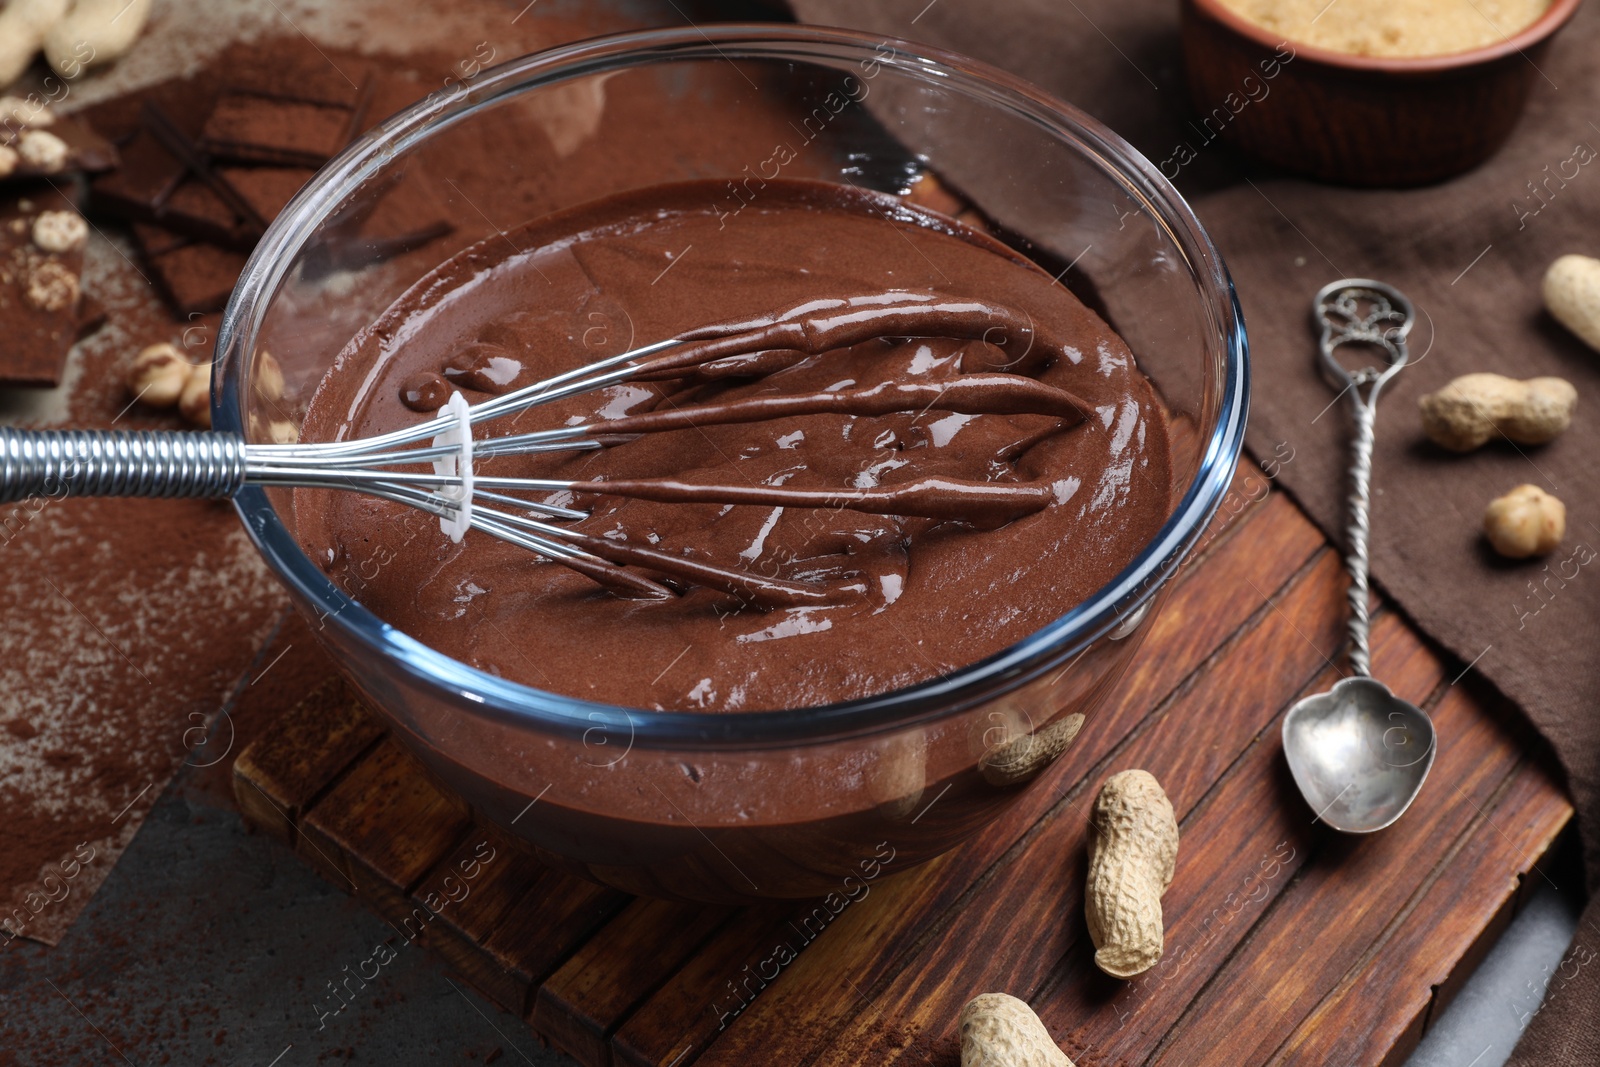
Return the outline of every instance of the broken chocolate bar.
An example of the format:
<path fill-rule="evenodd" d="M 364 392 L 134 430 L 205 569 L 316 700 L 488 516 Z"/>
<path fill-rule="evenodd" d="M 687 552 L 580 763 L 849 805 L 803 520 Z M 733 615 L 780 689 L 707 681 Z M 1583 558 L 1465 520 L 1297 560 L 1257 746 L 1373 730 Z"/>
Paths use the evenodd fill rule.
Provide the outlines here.
<path fill-rule="evenodd" d="M 117 164 L 117 149 L 83 123 L 64 117 L 55 117 L 46 126 L 36 121 L 28 125 L 0 120 L 0 179 L 43 178 L 80 171 L 101 171 Z"/>
<path fill-rule="evenodd" d="M 266 226 L 326 158 L 325 154 L 297 166 L 219 166 L 189 131 L 198 120 L 192 109 L 171 111 L 152 98 L 141 105 L 139 123 L 125 145 L 121 170 L 94 181 L 91 188 L 95 208 L 129 221 L 157 225 L 240 252 L 249 252 Z M 350 125 L 364 123 L 366 92 L 350 107 L 315 106 L 340 114 L 338 150 L 348 138 Z M 309 106 L 292 100 L 284 106 Z M 272 154 L 269 145 L 258 156 Z M 269 99 L 252 93 L 250 99 Z"/>
<path fill-rule="evenodd" d="M 77 212 L 71 201 L 63 194 L 44 184 L 0 205 L 0 319 L 6 326 L 0 333 L 0 385 L 51 387 L 59 384 L 69 350 L 80 333 L 80 284 L 84 255 L 82 243 L 62 252 L 47 252 L 34 242 L 33 227 L 40 214 L 49 211 Z"/>
<path fill-rule="evenodd" d="M 116 165 L 118 158 L 114 145 L 81 119 L 57 114 L 48 106 L 31 103 L 20 97 L 0 97 L 0 180 L 45 177 L 80 172 L 104 171 Z"/>
<path fill-rule="evenodd" d="M 237 217 L 250 226 L 259 235 L 266 228 L 267 220 L 248 203 L 231 183 L 214 169 L 205 153 L 155 101 L 147 101 L 142 111 L 142 125 L 186 168 L 188 175 L 199 180 Z"/>
<path fill-rule="evenodd" d="M 359 85 L 313 65 L 304 71 L 231 70 L 205 94 L 181 83 L 168 83 L 94 108 L 108 129 L 122 133 L 122 168 L 91 183 L 94 208 L 133 223 L 133 236 L 151 278 L 179 314 L 213 311 L 224 306 L 250 251 L 264 230 L 324 161 L 365 129 L 380 81 L 365 71 Z M 434 195 L 401 182 L 398 188 L 385 186 L 326 224 L 306 266 L 314 272 L 356 268 L 412 250 L 452 230 Z"/>
<path fill-rule="evenodd" d="M 155 135 L 142 129 L 123 147 L 121 168 L 92 180 L 90 187 L 91 205 L 95 211 L 129 221 L 162 226 L 177 233 L 247 252 L 259 237 L 259 228 L 239 215 L 156 139 Z"/>

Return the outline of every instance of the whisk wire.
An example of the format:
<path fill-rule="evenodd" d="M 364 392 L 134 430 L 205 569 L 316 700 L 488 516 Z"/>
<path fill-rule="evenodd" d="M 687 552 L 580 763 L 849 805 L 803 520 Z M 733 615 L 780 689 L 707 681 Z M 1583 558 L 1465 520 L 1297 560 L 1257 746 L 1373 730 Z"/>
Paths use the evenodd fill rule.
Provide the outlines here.
<path fill-rule="evenodd" d="M 229 435 L 0 430 L 0 501 L 51 494 L 228 497 L 245 485 L 349 490 L 412 507 L 438 518 L 442 529 L 458 542 L 470 528 L 572 568 L 613 590 L 651 597 L 674 595 L 664 584 L 625 567 L 630 563 L 671 580 L 714 586 L 769 603 L 805 604 L 827 594 L 809 583 L 775 579 L 558 526 L 590 516 L 570 499 L 595 494 L 672 502 L 840 509 L 938 519 L 963 518 L 972 510 L 1006 521 L 1049 505 L 1054 490 L 1044 484 L 931 478 L 881 487 L 833 489 L 707 485 L 660 479 L 590 481 L 487 475 L 475 467 L 481 460 L 510 455 L 598 449 L 648 433 L 825 412 L 868 416 L 935 409 L 971 414 L 1005 413 L 1052 416 L 1060 423 L 1093 425 L 1090 406 L 1072 393 L 1012 370 L 1042 347 L 1032 317 L 1002 305 L 897 290 L 853 297 L 812 300 L 763 318 L 713 325 L 594 361 L 472 405 L 456 391 L 438 414 L 415 425 L 364 438 L 324 443 L 250 443 Z M 705 383 L 734 376 L 755 378 L 777 373 L 809 357 L 878 338 L 945 337 L 1006 345 L 1014 335 L 1028 337 L 1027 349 L 995 371 L 967 374 L 946 382 L 908 381 L 690 405 L 496 437 L 473 438 L 474 426 L 627 381 Z"/>

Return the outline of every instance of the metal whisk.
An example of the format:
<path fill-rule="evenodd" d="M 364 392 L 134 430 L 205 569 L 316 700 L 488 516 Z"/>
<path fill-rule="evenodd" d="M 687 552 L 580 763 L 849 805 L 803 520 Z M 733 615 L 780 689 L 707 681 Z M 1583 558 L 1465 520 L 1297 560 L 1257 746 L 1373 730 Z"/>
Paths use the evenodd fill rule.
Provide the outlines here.
<path fill-rule="evenodd" d="M 495 456 L 598 449 L 656 431 L 820 413 L 870 415 L 935 410 L 973 414 L 1041 414 L 1081 423 L 1091 407 L 1072 393 L 1011 370 L 1038 361 L 1052 350 L 1026 314 L 995 303 L 891 291 L 805 303 L 761 319 L 715 325 L 609 357 L 473 405 L 455 392 L 436 416 L 418 425 L 363 439 L 313 444 L 259 444 L 222 432 L 27 431 L 0 427 L 0 503 L 49 496 L 230 498 L 245 485 L 352 490 L 415 507 L 438 517 L 443 531 L 458 543 L 469 528 L 527 549 L 626 595 L 662 598 L 677 594 L 631 566 L 774 605 L 816 602 L 829 595 L 817 586 L 726 568 L 616 540 L 591 536 L 559 523 L 588 518 L 588 512 L 520 494 L 602 494 L 670 502 L 757 503 L 936 518 L 964 518 L 976 510 L 1004 519 L 1042 509 L 1052 499 L 1049 485 L 932 478 L 884 487 L 821 489 L 712 485 L 665 479 L 583 481 L 486 475 L 477 463 Z M 888 382 L 876 386 L 702 403 L 538 431 L 476 438 L 474 426 L 614 384 L 676 380 L 687 386 L 769 375 L 821 353 L 879 338 L 939 337 L 1027 345 L 1000 370 L 936 382 Z"/>

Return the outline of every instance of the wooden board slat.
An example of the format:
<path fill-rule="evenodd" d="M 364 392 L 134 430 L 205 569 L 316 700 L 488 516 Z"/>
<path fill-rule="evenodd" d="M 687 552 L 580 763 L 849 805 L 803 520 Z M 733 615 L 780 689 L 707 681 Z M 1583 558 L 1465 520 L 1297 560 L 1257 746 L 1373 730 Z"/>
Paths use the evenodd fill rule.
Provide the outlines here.
<path fill-rule="evenodd" d="M 385 735 L 383 729 L 347 692 L 340 678 L 330 677 L 284 715 L 267 735 L 251 745 L 235 759 L 234 794 L 248 822 L 292 844 L 296 826 L 306 810 L 341 771 Z"/>
<path fill-rule="evenodd" d="M 614 1030 L 647 997 L 681 969 L 701 945 L 733 917 L 733 910 L 679 902 L 637 899 L 587 942 L 539 990 L 532 1020 L 536 1029 L 583 1064 L 606 1063 Z"/>
<path fill-rule="evenodd" d="M 401 935 L 411 940 L 425 936 L 428 947 L 445 959 L 469 984 L 497 1003 L 522 1003 L 529 994 L 529 983 L 498 963 L 482 946 L 528 892 L 530 887 L 546 872 L 523 845 L 498 828 L 474 823 L 461 837 L 456 847 L 442 857 L 410 893 L 411 912 L 393 921 Z"/>
<path fill-rule="evenodd" d="M 299 827 L 308 852 L 322 860 L 337 856 L 341 867 L 360 895 L 392 905 L 402 914 L 409 911 L 405 895 L 454 845 L 470 823 L 467 803 L 437 786 L 421 765 L 390 736 L 359 760 L 331 790 L 307 812 Z"/>
<path fill-rule="evenodd" d="M 1475 831 L 1462 837 L 1459 848 L 1406 912 L 1396 915 L 1381 944 L 1346 974 L 1340 983 L 1299 1025 L 1270 1062 L 1277 1064 L 1329 1062 L 1330 1047 L 1349 1062 L 1392 1063 L 1405 1059 L 1419 1041 L 1426 1024 L 1444 1008 L 1482 954 L 1511 918 L 1522 881 L 1544 877 L 1534 866 L 1570 822 L 1571 809 L 1542 769 L 1525 764 L 1509 777 L 1492 803 L 1476 809 Z M 1383 1004 L 1385 1011 L 1374 1018 L 1372 1004 Z M 1476 805 L 1463 791 L 1461 802 Z"/>
<path fill-rule="evenodd" d="M 790 908 L 745 908 L 631 1017 L 618 1030 L 611 1044 L 615 1062 L 630 1067 L 659 1064 L 697 1062 L 699 1053 L 717 1035 L 726 1031 L 730 1013 L 737 1012 L 747 999 L 764 991 L 759 976 L 751 977 L 750 970 L 778 944 L 798 940 L 788 928 Z M 675 1027 L 667 1021 L 675 1010 L 680 1023 Z"/>
<path fill-rule="evenodd" d="M 534 990 L 603 925 L 630 902 L 629 895 L 592 884 L 559 871 L 547 870 L 538 878 L 482 943 L 496 965 L 524 990 L 518 1002 L 505 1004 L 507 1009 L 525 1016 L 530 1012 Z"/>
<path fill-rule="evenodd" d="M 462 836 L 454 849 L 442 857 L 410 893 L 412 900 L 433 910 L 438 918 L 474 942 L 483 942 L 502 921 L 545 869 L 524 846 L 497 827 L 474 823 Z"/>
<path fill-rule="evenodd" d="M 539 867 L 528 852 L 445 793 L 335 686 L 317 693 L 246 750 L 235 766 L 235 791 L 249 820 L 282 836 L 332 881 L 355 893 L 490 998 L 516 1013 L 586 1067 L 732 1065 L 957 1064 L 954 1018 L 970 995 L 998 989 L 1028 998 L 1080 1067 L 1132 1064 L 1380 1063 L 1402 1058 L 1517 906 L 1518 887 L 1572 817 L 1569 804 L 1487 705 L 1442 679 L 1453 673 L 1398 614 L 1379 610 L 1374 629 L 1375 667 L 1397 691 L 1420 703 L 1433 691 L 1442 747 L 1430 782 L 1410 815 L 1386 832 L 1356 842 L 1314 825 L 1282 762 L 1277 725 L 1291 700 L 1332 684 L 1343 630 L 1343 580 L 1337 556 L 1286 497 L 1260 494 L 1248 468 L 1235 479 L 1235 502 L 1169 592 L 1117 694 L 1080 735 L 1075 749 L 974 841 L 916 870 L 880 880 L 842 912 L 816 918 L 807 904 L 731 909 L 639 900 Z M 1133 983 L 1112 982 L 1094 970 L 1081 912 L 1087 806 L 1105 775 L 1142 765 L 1161 778 L 1184 824 L 1178 876 L 1164 900 L 1168 954 L 1160 969 Z M 791 945 L 796 957 L 774 973 L 766 966 L 778 944 Z"/>

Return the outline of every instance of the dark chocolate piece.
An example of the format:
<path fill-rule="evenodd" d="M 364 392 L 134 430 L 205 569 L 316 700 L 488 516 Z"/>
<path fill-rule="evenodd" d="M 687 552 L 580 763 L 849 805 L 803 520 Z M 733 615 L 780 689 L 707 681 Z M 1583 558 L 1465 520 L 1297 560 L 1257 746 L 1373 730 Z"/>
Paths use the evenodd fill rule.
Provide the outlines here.
<path fill-rule="evenodd" d="M 262 218 L 270 222 L 316 172 L 310 167 L 219 167 L 218 172 Z"/>
<path fill-rule="evenodd" d="M 248 216 L 233 209 L 147 127 L 148 104 L 155 104 L 169 136 L 174 128 L 192 145 L 215 97 L 215 92 L 177 91 L 184 83 L 167 83 L 138 94 L 106 102 L 89 109 L 99 126 L 124 137 L 121 167 L 90 181 L 90 205 L 94 211 L 127 221 L 155 224 L 196 239 L 211 241 L 239 251 L 248 251 L 259 237 L 259 229 Z"/>
<path fill-rule="evenodd" d="M 308 103 L 277 100 L 249 93 L 230 93 L 221 99 L 206 124 L 200 144 L 205 151 L 222 160 L 292 166 L 320 166 L 344 145 L 350 114 L 348 109 Z"/>
<path fill-rule="evenodd" d="M 325 160 L 366 127 L 379 81 L 368 71 L 356 86 L 313 66 L 305 70 L 241 70 L 206 93 L 180 92 L 176 82 L 95 109 L 109 129 L 132 131 L 123 151 L 123 167 L 91 183 L 92 204 L 98 210 L 134 223 L 134 238 L 153 279 L 180 315 L 222 308 L 259 236 Z M 402 184 L 369 197 L 343 217 L 329 221 L 324 257 L 311 269 L 350 269 L 412 251 L 454 229 L 433 193 Z"/>
<path fill-rule="evenodd" d="M 183 316 L 221 310 L 225 305 L 247 260 L 245 254 L 205 242 L 182 239 L 156 227 L 136 225 L 133 230 L 134 239 L 152 279 L 178 313 Z"/>
<path fill-rule="evenodd" d="M 131 227 L 136 247 L 144 257 L 158 256 L 195 242 L 195 238 L 158 226 L 135 222 Z"/>
<path fill-rule="evenodd" d="M 209 241 L 240 251 L 248 251 L 259 237 L 259 229 L 230 209 L 210 187 L 195 177 L 150 132 L 140 130 L 123 150 L 121 168 L 96 178 L 90 183 L 90 203 L 94 211 L 125 221 L 157 225 L 192 238 Z"/>
<path fill-rule="evenodd" d="M 155 101 L 147 101 L 142 112 L 143 124 L 171 154 L 179 160 L 193 176 L 201 181 L 236 215 L 256 228 L 258 234 L 266 229 L 267 221 L 239 192 L 228 179 L 214 169 L 205 153 Z"/>
<path fill-rule="evenodd" d="M 90 188 L 95 209 L 128 221 L 155 224 L 181 234 L 247 253 L 270 221 L 323 162 L 365 125 L 376 83 L 369 74 L 358 91 L 339 90 L 315 75 L 298 81 L 285 75 L 280 86 L 247 76 L 243 87 L 229 86 L 215 109 L 204 112 L 191 97 L 177 97 L 164 86 L 148 91 L 136 107 L 102 105 L 98 112 L 125 135 L 122 169 L 97 179 Z M 315 136 L 329 151 L 279 152 L 289 141 L 302 137 L 305 115 L 310 115 Z M 228 150 L 218 157 L 270 163 L 293 162 L 293 166 L 219 166 L 206 149 L 219 146 Z M 249 140 L 253 114 L 260 120 L 259 132 L 278 135 L 253 146 Z"/>
<path fill-rule="evenodd" d="M 330 99 L 282 89 L 236 88 L 223 95 L 206 121 L 198 145 L 217 159 L 270 165 L 319 167 L 352 140 L 363 129 L 376 86 L 369 73 L 353 98 L 344 93 Z"/>
<path fill-rule="evenodd" d="M 78 313 L 75 340 L 80 341 L 98 331 L 108 320 L 108 314 L 103 304 L 91 294 L 81 293 Z"/>

